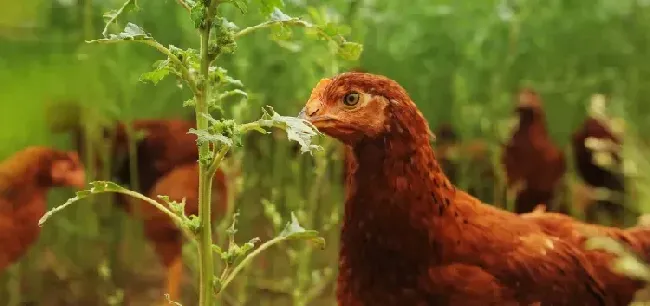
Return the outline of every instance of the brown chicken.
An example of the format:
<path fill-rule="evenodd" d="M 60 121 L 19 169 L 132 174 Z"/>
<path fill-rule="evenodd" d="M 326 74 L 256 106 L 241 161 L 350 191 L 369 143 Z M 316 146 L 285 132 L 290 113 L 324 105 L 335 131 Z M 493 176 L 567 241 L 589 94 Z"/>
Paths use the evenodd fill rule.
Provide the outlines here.
<path fill-rule="evenodd" d="M 38 223 L 40 218 L 45 214 L 47 208 L 46 201 L 47 192 L 51 187 L 68 186 L 83 188 L 85 183 L 85 172 L 76 152 L 67 152 L 45 147 L 29 147 L 16 153 L 4 161 L 0 165 L 0 271 L 11 265 L 27 252 L 29 248 L 38 238 L 41 229 Z"/>
<path fill-rule="evenodd" d="M 371 305 L 481 305 L 627 305 L 618 302 L 599 277 L 599 271 L 587 259 L 585 252 L 571 241 L 547 234 L 540 226 L 515 214 L 484 204 L 451 184 L 439 166 L 429 142 L 430 132 L 428 123 L 399 83 L 382 76 L 360 73 L 345 73 L 319 82 L 299 116 L 311 122 L 324 133 L 343 142 L 353 158 L 348 164 L 347 187 L 341 241 L 337 290 L 338 304 L 344 306 Z"/>
<path fill-rule="evenodd" d="M 586 142 L 588 138 L 593 138 L 602 141 L 607 141 L 617 146 L 621 146 L 621 139 L 612 133 L 601 109 L 605 105 L 597 105 L 604 102 L 597 95 L 592 101 L 589 115 L 585 120 L 583 124 L 572 136 L 572 145 L 575 165 L 578 174 L 587 185 L 593 188 L 604 188 L 615 193 L 615 196 L 609 199 L 595 200 L 593 205 L 588 205 L 584 208 L 586 219 L 592 222 L 601 221 L 598 217 L 599 212 L 603 212 L 609 214 L 614 224 L 621 225 L 625 219 L 633 220 L 637 217 L 634 213 L 625 209 L 623 197 L 625 191 L 624 184 L 624 177 L 622 173 L 622 160 L 617 150 L 604 149 L 611 157 L 612 164 L 601 166 L 597 165 L 594 160 L 594 151 L 586 146 Z"/>
<path fill-rule="evenodd" d="M 511 139 L 505 147 L 502 157 L 502 163 L 505 167 L 507 187 L 518 191 L 515 202 L 515 211 L 518 213 L 531 212 L 537 204 L 551 204 L 554 197 L 554 192 L 559 186 L 560 181 L 566 170 L 565 158 L 562 151 L 552 142 L 546 129 L 545 116 L 541 101 L 537 93 L 530 89 L 525 89 L 520 92 L 518 104 L 516 110 L 519 116 L 518 126 Z M 566 213 L 566 208 L 555 209 Z"/>
<path fill-rule="evenodd" d="M 198 180 L 198 149 L 196 145 L 196 136 L 188 133 L 189 129 L 195 127 L 195 122 L 183 120 L 171 120 L 150 119 L 132 121 L 132 128 L 135 133 L 143 133 L 141 138 L 136 139 L 136 153 L 139 190 L 155 199 L 157 195 L 169 195 L 171 199 L 180 201 L 183 196 L 187 197 L 186 211 L 190 214 L 198 214 L 197 206 Z M 148 204 L 144 205 L 128 196 L 117 194 L 117 204 L 133 215 L 138 204 L 144 220 L 145 236 L 153 242 L 156 253 L 167 270 L 167 290 L 172 300 L 177 300 L 182 272 L 182 234 L 167 217 Z M 114 175 L 118 183 L 132 186 L 130 173 L 128 147 L 129 137 L 124 123 L 118 123 L 113 133 L 105 132 L 106 140 L 112 144 L 115 163 Z M 226 184 L 223 172 L 219 169 L 214 177 L 215 194 L 220 196 L 218 201 L 213 201 L 214 216 L 223 214 L 226 203 Z M 83 134 L 77 129 L 75 138 L 81 155 L 83 153 Z"/>

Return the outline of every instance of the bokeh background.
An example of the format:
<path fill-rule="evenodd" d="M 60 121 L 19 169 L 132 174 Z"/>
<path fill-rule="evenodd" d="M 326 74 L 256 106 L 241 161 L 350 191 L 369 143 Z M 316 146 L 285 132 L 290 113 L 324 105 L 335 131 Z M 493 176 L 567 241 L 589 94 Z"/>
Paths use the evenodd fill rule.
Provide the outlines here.
<path fill-rule="evenodd" d="M 582 123 L 591 94 L 606 94 L 610 113 L 625 122 L 625 153 L 635 170 L 633 177 L 635 205 L 643 212 L 647 203 L 645 175 L 650 169 L 645 159 L 647 137 L 644 132 L 650 127 L 649 80 L 650 74 L 650 0 L 565 1 L 561 0 L 487 0 L 483 1 L 417 0 L 406 2 L 382 0 L 286 0 L 284 12 L 310 20 L 327 20 L 349 27 L 348 39 L 364 44 L 363 54 L 357 63 L 336 58 L 324 42 L 306 39 L 299 28 L 290 40 L 278 40 L 272 31 L 259 31 L 240 40 L 235 55 L 219 58 L 219 63 L 244 83 L 250 99 L 227 108 L 227 113 L 242 122 L 258 119 L 263 105 L 272 105 L 279 114 L 296 115 L 320 78 L 357 67 L 400 81 L 434 127 L 444 122 L 451 123 L 463 141 L 479 139 L 489 145 L 488 156 L 497 170 L 500 144 L 507 137 L 513 116 L 513 100 L 520 86 L 533 86 L 543 98 L 549 134 L 558 146 L 567 148 L 572 131 Z M 80 115 L 68 106 L 77 102 L 90 111 L 82 113 L 83 121 L 93 125 L 108 119 L 131 120 L 141 118 L 191 118 L 192 110 L 181 106 L 190 94 L 170 77 L 155 86 L 138 80 L 160 56 L 156 51 L 138 44 L 88 45 L 82 41 L 100 37 L 103 26 L 102 13 L 121 6 L 121 0 L 26 0 L 4 2 L 0 14 L 0 160 L 29 145 L 41 144 L 72 149 L 70 133 L 53 132 L 51 125 Z M 227 179 L 236 190 L 236 206 L 241 213 L 238 236 L 242 242 L 256 235 L 268 240 L 294 210 L 304 227 L 319 230 L 328 243 L 322 251 L 300 242 L 282 244 L 249 267 L 227 291 L 221 305 L 332 305 L 337 259 L 339 221 L 343 198 L 340 145 L 324 139 L 318 140 L 327 150 L 313 155 L 298 155 L 282 133 L 268 137 L 250 136 L 244 147 L 236 150 L 226 162 L 231 167 L 240 167 L 242 172 Z M 141 233 L 141 224 L 100 196 L 82 201 L 51 220 L 27 255 L 9 269 L 0 272 L 0 305 L 124 305 L 153 305 L 162 293 L 161 268 Z M 141 11 L 127 16 L 165 44 L 188 47 L 198 45 L 196 33 L 186 13 L 172 0 L 140 1 Z M 182 305 L 196 304 L 195 252 L 186 248 Z M 240 15 L 233 7 L 221 13 L 241 27 L 264 21 L 252 2 L 249 15 Z M 50 193 L 49 208 L 62 204 L 74 191 L 60 189 Z M 478 177 L 468 168 L 458 180 L 462 187 Z M 568 193 L 576 176 L 570 171 L 566 182 Z"/>

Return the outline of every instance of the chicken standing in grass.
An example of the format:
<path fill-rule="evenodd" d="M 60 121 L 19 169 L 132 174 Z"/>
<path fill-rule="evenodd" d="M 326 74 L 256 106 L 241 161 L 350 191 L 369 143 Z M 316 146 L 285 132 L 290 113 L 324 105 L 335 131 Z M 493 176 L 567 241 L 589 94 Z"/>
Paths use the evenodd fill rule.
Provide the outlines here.
<path fill-rule="evenodd" d="M 530 89 L 525 89 L 520 92 L 518 104 L 516 110 L 519 117 L 518 126 L 511 139 L 505 147 L 502 157 L 502 163 L 505 168 L 508 189 L 517 190 L 515 204 L 515 212 L 520 213 L 531 212 L 537 204 L 550 204 L 554 197 L 554 193 L 560 182 L 566 170 L 565 158 L 563 153 L 551 140 L 546 129 L 545 116 L 541 101 L 537 93 Z"/>
<path fill-rule="evenodd" d="M 34 146 L 22 150 L 0 163 L 0 272 L 24 255 L 32 244 L 37 240 L 40 233 L 39 219 L 45 214 L 47 207 L 46 195 L 49 189 L 53 187 L 72 187 L 83 188 L 85 184 L 85 172 L 76 152 L 66 152 L 51 148 Z"/>
<path fill-rule="evenodd" d="M 602 212 L 607 214 L 611 217 L 614 224 L 622 225 L 627 213 L 630 220 L 637 218 L 625 208 L 623 198 L 625 190 L 624 185 L 624 177 L 622 171 L 622 159 L 619 152 L 621 141 L 611 130 L 604 113 L 605 101 L 603 95 L 595 95 L 592 99 L 589 115 L 584 122 L 572 136 L 573 155 L 577 171 L 582 180 L 592 189 L 597 188 L 606 188 L 613 197 L 606 199 L 589 201 L 588 205 L 583 208 L 588 221 L 598 221 L 598 214 Z M 596 164 L 595 156 L 597 152 L 601 152 L 611 162 L 601 165 Z M 602 144 L 600 150 L 595 150 L 588 145 L 589 139 L 598 140 L 598 144 Z"/>
<path fill-rule="evenodd" d="M 352 158 L 348 163 L 347 187 L 342 230 L 337 289 L 338 304 L 343 306 L 440 305 L 628 305 L 617 300 L 599 278 L 599 271 L 588 260 L 584 250 L 571 241 L 549 235 L 538 225 L 515 214 L 486 205 L 451 184 L 440 168 L 429 142 L 431 133 L 427 122 L 401 86 L 387 77 L 362 73 L 344 73 L 318 83 L 300 115 L 326 134 L 343 142 Z"/>

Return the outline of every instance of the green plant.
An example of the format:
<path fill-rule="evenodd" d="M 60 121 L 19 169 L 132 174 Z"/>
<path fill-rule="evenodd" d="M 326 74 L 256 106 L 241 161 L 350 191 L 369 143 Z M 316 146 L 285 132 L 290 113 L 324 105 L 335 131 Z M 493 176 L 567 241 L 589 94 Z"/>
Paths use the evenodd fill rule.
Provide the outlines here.
<path fill-rule="evenodd" d="M 288 16 L 281 11 L 282 1 L 261 0 L 262 12 L 269 17 L 268 21 L 239 30 L 236 25 L 219 15 L 219 7 L 224 4 L 234 5 L 243 14 L 247 14 L 248 2 L 240 0 L 181 0 L 177 1 L 188 13 L 200 37 L 200 49 L 182 49 L 171 45 L 167 47 L 157 41 L 140 27 L 129 22 L 121 33 L 109 34 L 110 26 L 125 14 L 138 9 L 137 0 L 127 0 L 120 8 L 105 14 L 106 24 L 102 33 L 104 38 L 86 42 L 99 43 L 137 42 L 151 46 L 168 58 L 156 62 L 153 71 L 143 74 L 141 80 L 157 83 L 170 74 L 176 76 L 180 84 L 187 86 L 194 96 L 183 104 L 194 107 L 198 127 L 189 131 L 197 136 L 200 169 L 199 190 L 199 216 L 188 216 L 184 214 L 184 201 L 176 202 L 163 195 L 158 196 L 157 201 L 108 181 L 91 182 L 92 188 L 82 191 L 62 205 L 48 212 L 40 221 L 40 226 L 53 214 L 90 195 L 109 192 L 125 194 L 153 205 L 170 217 L 197 246 L 199 258 L 199 306 L 213 305 L 213 297 L 223 291 L 240 271 L 260 253 L 271 246 L 283 241 L 300 239 L 313 241 L 318 245 L 324 246 L 324 239 L 315 231 L 303 229 L 294 214 L 279 235 L 255 248 L 260 239 L 255 238 L 241 245 L 235 242 L 237 213 L 232 213 L 232 225 L 227 229 L 228 245 L 224 248 L 213 243 L 210 210 L 211 185 L 213 177 L 226 155 L 231 149 L 242 146 L 241 137 L 248 132 L 255 131 L 265 134 L 273 127 L 284 129 L 289 139 L 299 142 L 301 153 L 311 152 L 322 148 L 311 143 L 311 139 L 320 133 L 309 122 L 293 117 L 281 116 L 270 107 L 264 108 L 262 117 L 257 121 L 241 124 L 231 119 L 215 119 L 210 112 L 215 111 L 223 113 L 222 106 L 226 100 L 236 96 L 247 98 L 247 93 L 241 89 L 242 82 L 229 76 L 227 70 L 215 64 L 219 56 L 234 53 L 237 46 L 236 40 L 259 29 L 272 28 L 274 35 L 286 38 L 292 34 L 289 26 L 304 27 L 313 33 L 315 38 L 327 40 L 336 52 L 344 58 L 357 59 L 362 50 L 360 44 L 346 41 L 334 24 L 315 25 L 302 19 Z M 215 278 L 213 257 L 214 253 L 224 262 L 222 271 Z"/>

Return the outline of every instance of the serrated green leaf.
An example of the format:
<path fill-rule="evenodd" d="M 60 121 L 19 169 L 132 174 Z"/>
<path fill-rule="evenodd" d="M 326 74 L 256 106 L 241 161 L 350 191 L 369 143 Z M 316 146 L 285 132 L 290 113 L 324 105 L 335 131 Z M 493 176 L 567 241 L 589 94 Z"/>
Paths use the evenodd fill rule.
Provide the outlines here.
<path fill-rule="evenodd" d="M 120 16 L 129 12 L 138 10 L 139 8 L 136 0 L 126 0 L 123 4 L 119 9 L 113 10 L 103 14 L 105 21 L 105 25 L 102 34 L 105 37 L 107 37 L 108 29 L 112 23 L 115 23 Z"/>
<path fill-rule="evenodd" d="M 310 152 L 310 153 L 315 150 L 322 150 L 322 147 L 312 144 L 312 138 L 320 134 L 316 127 L 312 125 L 309 121 L 295 117 L 278 115 L 271 106 L 267 106 L 267 109 L 263 109 L 265 117 L 273 121 L 275 126 L 278 126 L 285 129 L 288 139 L 298 142 L 301 148 L 301 153 Z"/>
<path fill-rule="evenodd" d="M 345 42 L 339 44 L 338 46 L 337 55 L 346 60 L 355 61 L 359 59 L 363 50 L 363 45 L 358 43 L 345 41 Z"/>

